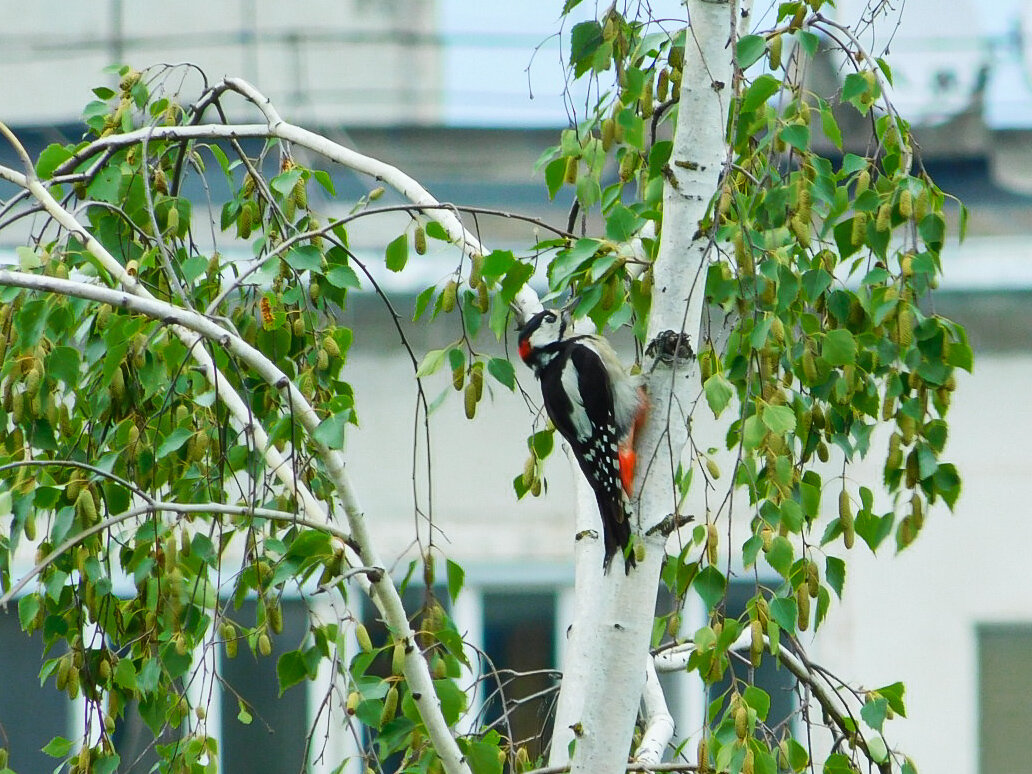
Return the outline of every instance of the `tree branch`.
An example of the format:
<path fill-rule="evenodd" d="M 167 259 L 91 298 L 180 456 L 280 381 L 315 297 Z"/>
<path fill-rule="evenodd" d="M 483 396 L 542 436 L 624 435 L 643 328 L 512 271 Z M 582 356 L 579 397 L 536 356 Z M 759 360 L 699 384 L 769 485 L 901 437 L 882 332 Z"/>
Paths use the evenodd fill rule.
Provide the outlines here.
<path fill-rule="evenodd" d="M 640 743 L 633 756 L 636 762 L 646 766 L 658 764 L 674 734 L 675 724 L 667 705 L 662 687 L 659 681 L 654 658 L 650 657 L 646 662 L 646 678 L 643 699 L 646 721 L 646 726 Z"/>
<path fill-rule="evenodd" d="M 254 104 L 267 120 L 267 124 L 202 124 L 186 126 L 155 126 L 100 138 L 79 151 L 55 170 L 55 175 L 67 173 L 93 155 L 109 148 L 125 147 L 149 140 L 236 139 L 254 138 L 261 139 L 277 138 L 305 148 L 341 165 L 389 185 L 427 213 L 443 227 L 453 243 L 469 256 L 484 254 L 484 248 L 476 237 L 465 228 L 454 212 L 445 207 L 414 179 L 395 167 L 352 150 L 316 133 L 284 121 L 268 99 L 251 84 L 241 78 L 227 78 L 218 88 L 236 91 Z M 513 303 L 525 318 L 541 307 L 537 294 L 527 285 L 517 293 Z"/>
<path fill-rule="evenodd" d="M 784 647 L 779 647 L 775 658 L 802 683 L 806 686 L 825 714 L 846 738 L 855 739 L 857 745 L 874 765 L 886 774 L 889 772 L 888 764 L 876 762 L 870 752 L 866 738 L 859 729 L 858 724 L 836 690 L 817 679 L 818 669 L 810 666 L 805 659 Z M 686 668 L 691 654 L 696 650 L 694 642 L 687 642 L 657 653 L 655 657 L 656 670 L 663 672 L 676 672 Z M 729 647 L 729 651 L 749 650 L 752 634 L 747 630 Z M 763 641 L 766 652 L 772 653 L 769 638 L 764 634 Z"/>
<path fill-rule="evenodd" d="M 323 522 L 315 522 L 287 512 L 266 509 L 215 503 L 185 504 L 155 500 L 114 516 L 106 518 L 65 540 L 32 568 L 0 598 L 0 608 L 5 609 L 11 600 L 32 580 L 63 554 L 91 536 L 131 519 L 148 514 L 160 512 L 170 512 L 182 514 L 200 514 L 251 515 L 278 521 L 302 525 L 325 532 L 346 541 L 348 536 L 344 531 Z"/>

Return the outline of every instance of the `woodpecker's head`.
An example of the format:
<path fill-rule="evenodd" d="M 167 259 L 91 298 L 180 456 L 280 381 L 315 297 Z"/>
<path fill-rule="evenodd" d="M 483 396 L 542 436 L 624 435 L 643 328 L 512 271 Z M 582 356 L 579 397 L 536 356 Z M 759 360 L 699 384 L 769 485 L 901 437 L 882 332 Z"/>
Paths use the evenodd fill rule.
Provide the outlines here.
<path fill-rule="evenodd" d="M 519 330 L 518 339 L 518 351 L 521 358 L 526 364 L 532 367 L 544 365 L 541 358 L 544 353 L 549 351 L 550 346 L 562 341 L 566 331 L 568 323 L 567 315 L 563 312 L 548 310 L 544 310 L 537 313 L 527 320 Z"/>

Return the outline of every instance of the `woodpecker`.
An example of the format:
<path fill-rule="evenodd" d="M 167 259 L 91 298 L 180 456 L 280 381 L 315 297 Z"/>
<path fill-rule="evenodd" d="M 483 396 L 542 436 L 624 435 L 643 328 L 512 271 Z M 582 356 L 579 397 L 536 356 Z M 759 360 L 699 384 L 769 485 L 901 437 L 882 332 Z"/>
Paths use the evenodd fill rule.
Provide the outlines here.
<path fill-rule="evenodd" d="M 556 428 L 570 445 L 580 468 L 595 494 L 603 526 L 604 552 L 603 568 L 606 573 L 617 550 L 624 551 L 626 573 L 635 565 L 634 552 L 627 550 L 630 539 L 629 510 L 624 494 L 632 493 L 636 457 L 633 446 L 635 433 L 644 418 L 647 400 L 638 379 L 629 375 L 608 343 L 598 335 L 575 335 L 566 313 L 542 310 L 525 322 L 518 333 L 518 350 L 521 358 L 534 372 L 540 382 L 545 410 Z"/>

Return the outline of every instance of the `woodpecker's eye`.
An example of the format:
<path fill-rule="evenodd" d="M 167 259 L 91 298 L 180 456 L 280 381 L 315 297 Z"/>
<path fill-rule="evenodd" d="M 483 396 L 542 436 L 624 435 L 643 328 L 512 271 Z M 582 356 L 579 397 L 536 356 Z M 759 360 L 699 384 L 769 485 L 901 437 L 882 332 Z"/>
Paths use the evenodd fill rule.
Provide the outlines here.
<path fill-rule="evenodd" d="M 544 314 L 544 320 L 550 323 L 555 322 L 557 318 L 553 312 L 549 311 Z"/>

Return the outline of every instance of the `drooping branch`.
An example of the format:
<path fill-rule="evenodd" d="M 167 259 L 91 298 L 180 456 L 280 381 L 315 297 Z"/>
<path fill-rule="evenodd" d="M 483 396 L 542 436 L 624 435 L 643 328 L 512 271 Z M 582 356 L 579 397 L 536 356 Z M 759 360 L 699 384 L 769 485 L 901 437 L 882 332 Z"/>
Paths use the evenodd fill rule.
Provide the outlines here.
<path fill-rule="evenodd" d="M 0 169 L 0 174 L 28 188 L 54 218 L 69 232 L 79 237 L 91 253 L 128 290 L 122 291 L 56 278 L 5 271 L 0 272 L 0 284 L 66 294 L 132 310 L 169 324 L 198 362 L 204 375 L 235 418 L 251 433 L 270 466 L 286 485 L 297 493 L 307 512 L 318 514 L 326 521 L 326 509 L 294 477 L 293 470 L 280 456 L 262 427 L 254 421 L 240 397 L 230 388 L 228 379 L 218 371 L 204 346 L 199 346 L 202 337 L 217 343 L 252 367 L 260 376 L 285 394 L 294 412 L 311 437 L 321 422 L 302 394 L 274 364 L 240 338 L 203 316 L 154 299 L 74 217 L 64 209 L 34 177 Z M 468 773 L 468 769 L 444 719 L 427 664 L 420 653 L 399 596 L 387 572 L 371 579 L 371 597 L 397 638 L 405 644 L 405 673 L 420 713 L 448 771 Z M 384 567 L 370 541 L 362 510 L 345 471 L 342 455 L 320 443 L 313 437 L 312 442 L 323 460 L 345 508 L 350 528 L 349 545 L 357 546 L 362 565 Z"/>
<path fill-rule="evenodd" d="M 444 228 L 451 241 L 470 257 L 482 255 L 485 249 L 478 239 L 464 226 L 451 208 L 444 206 L 413 178 L 394 166 L 357 152 L 316 133 L 283 120 L 270 101 L 251 84 L 241 78 L 229 78 L 214 88 L 219 93 L 231 90 L 242 95 L 256 106 L 267 120 L 265 124 L 200 124 L 185 126 L 153 126 L 98 139 L 83 148 L 55 169 L 54 175 L 66 174 L 98 153 L 156 140 L 185 141 L 203 139 L 279 139 L 307 149 L 328 160 L 387 184 L 419 208 L 423 217 L 436 221 Z M 531 287 L 525 285 L 516 295 L 513 302 L 524 318 L 540 307 L 540 301 Z"/>
<path fill-rule="evenodd" d="M 200 367 L 201 372 L 237 422 L 252 437 L 257 448 L 261 449 L 269 467 L 290 492 L 294 493 L 300 503 L 307 512 L 320 515 L 324 519 L 329 518 L 326 509 L 295 476 L 293 468 L 271 443 L 263 427 L 255 421 L 245 402 L 230 386 L 230 381 L 216 366 L 208 351 L 202 346 L 200 338 L 186 329 L 173 327 L 173 331 L 177 334 Z M 70 212 L 54 199 L 47 188 L 38 180 L 30 167 L 26 175 L 0 165 L 0 176 L 28 190 L 54 219 L 69 233 L 82 241 L 90 253 L 115 280 L 126 289 L 126 293 L 145 300 L 154 300 L 152 296 Z M 33 275 L 11 275 L 24 278 Z M 166 305 L 170 311 L 178 308 Z M 219 328 L 223 335 L 226 329 Z"/>
<path fill-rule="evenodd" d="M 315 435 L 320 419 L 305 398 L 285 374 L 263 355 L 240 338 L 200 314 L 154 299 L 69 280 L 0 270 L 0 286 L 13 286 L 73 296 L 121 307 L 169 324 L 175 329 L 211 340 L 250 366 L 260 377 L 284 393 L 300 423 L 304 427 L 324 464 L 345 509 L 350 529 L 349 545 L 355 547 L 363 564 L 372 567 L 385 567 L 374 548 L 365 521 L 365 517 L 347 473 L 342 455 L 319 442 Z M 384 616 L 390 630 L 405 650 L 405 675 L 422 718 L 448 771 L 468 774 L 469 770 L 444 718 L 427 663 L 420 652 L 399 595 L 388 572 L 370 578 L 370 597 Z"/>
<path fill-rule="evenodd" d="M 775 654 L 771 647 L 769 637 L 763 635 L 764 650 L 772 654 L 800 683 L 804 684 L 827 718 L 833 722 L 840 734 L 847 738 L 855 739 L 856 744 L 872 762 L 885 774 L 889 774 L 890 768 L 888 761 L 878 762 L 871 753 L 867 739 L 859 729 L 859 725 L 837 691 L 827 683 L 822 671 L 811 664 L 802 656 L 783 646 L 778 648 Z M 696 649 L 694 642 L 686 642 L 658 652 L 654 658 L 656 669 L 661 672 L 678 672 L 687 668 L 689 658 Z M 751 645 L 751 633 L 747 629 L 727 650 L 732 651 L 747 651 Z"/>
<path fill-rule="evenodd" d="M 184 515 L 234 515 L 255 516 L 283 523 L 297 524 L 321 531 L 342 540 L 348 540 L 347 533 L 331 524 L 309 520 L 292 513 L 277 510 L 219 503 L 182 503 L 152 500 L 114 516 L 110 516 L 67 538 L 37 563 L 5 593 L 0 598 L 0 608 L 4 609 L 21 591 L 30 582 L 61 556 L 90 537 L 125 522 L 141 516 L 163 512 Z"/>

